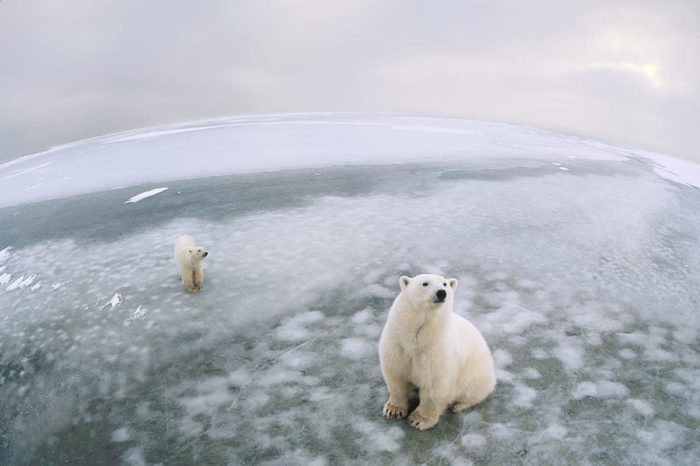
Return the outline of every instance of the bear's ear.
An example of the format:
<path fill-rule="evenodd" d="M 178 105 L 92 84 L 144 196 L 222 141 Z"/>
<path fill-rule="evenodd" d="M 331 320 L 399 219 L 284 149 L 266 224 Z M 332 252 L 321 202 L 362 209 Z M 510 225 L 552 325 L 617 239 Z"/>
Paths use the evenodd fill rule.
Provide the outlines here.
<path fill-rule="evenodd" d="M 399 284 L 400 282 L 400 289 L 403 291 L 408 285 L 410 281 L 410 278 L 406 276 L 401 276 L 400 279 Z"/>
<path fill-rule="evenodd" d="M 450 279 L 447 281 L 454 292 L 457 288 L 458 286 L 458 280 L 454 278 Z"/>

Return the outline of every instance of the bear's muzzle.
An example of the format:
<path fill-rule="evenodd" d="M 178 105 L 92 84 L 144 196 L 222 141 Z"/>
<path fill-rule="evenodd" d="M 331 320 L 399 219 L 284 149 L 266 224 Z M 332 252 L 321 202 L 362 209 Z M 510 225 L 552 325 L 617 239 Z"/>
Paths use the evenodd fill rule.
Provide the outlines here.
<path fill-rule="evenodd" d="M 439 289 L 435 294 L 433 300 L 432 298 L 433 303 L 444 303 L 447 295 L 446 291 L 443 289 Z"/>

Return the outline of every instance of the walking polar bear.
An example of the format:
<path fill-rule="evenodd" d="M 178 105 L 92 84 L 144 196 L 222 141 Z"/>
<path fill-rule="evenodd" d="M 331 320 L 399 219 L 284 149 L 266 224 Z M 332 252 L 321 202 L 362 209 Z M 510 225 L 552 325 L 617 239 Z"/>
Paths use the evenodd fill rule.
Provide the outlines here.
<path fill-rule="evenodd" d="M 202 261 L 208 254 L 205 248 L 197 245 L 193 237 L 189 235 L 182 235 L 176 239 L 174 246 L 174 256 L 180 279 L 186 288 L 191 292 L 198 292 L 203 282 Z"/>
<path fill-rule="evenodd" d="M 391 419 L 401 419 L 408 415 L 410 390 L 417 387 L 419 393 L 419 406 L 408 416 L 408 423 L 421 430 L 433 428 L 447 407 L 456 413 L 483 401 L 494 389 L 496 382 L 492 355 L 484 339 L 473 324 L 453 312 L 453 296 L 458 284 L 457 279 L 446 279 L 438 275 L 424 274 L 411 278 L 402 275 L 399 282 L 401 291 L 392 305 L 379 342 L 379 351 L 381 370 L 389 392 L 389 398 L 383 409 L 383 415 Z"/>

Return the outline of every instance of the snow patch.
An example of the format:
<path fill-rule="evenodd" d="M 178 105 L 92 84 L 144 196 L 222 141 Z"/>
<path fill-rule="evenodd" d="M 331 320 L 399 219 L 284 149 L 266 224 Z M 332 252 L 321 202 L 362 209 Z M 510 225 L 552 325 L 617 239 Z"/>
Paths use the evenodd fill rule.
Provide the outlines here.
<path fill-rule="evenodd" d="M 111 438 L 113 442 L 124 442 L 130 440 L 131 436 L 130 435 L 129 430 L 127 427 L 123 427 L 113 432 Z"/>
<path fill-rule="evenodd" d="M 100 307 L 100 310 L 104 309 L 105 307 L 109 306 L 113 309 L 124 301 L 121 294 L 117 292 L 113 296 L 107 303 Z M 55 286 L 57 284 L 55 284 L 51 286 Z"/>
<path fill-rule="evenodd" d="M 567 436 L 568 430 L 563 426 L 559 424 L 552 424 L 542 433 L 546 436 L 558 440 L 562 440 Z"/>
<path fill-rule="evenodd" d="M 511 354 L 507 351 L 501 348 L 499 348 L 493 352 L 494 366 L 495 364 L 496 368 L 503 369 L 509 367 L 513 362 Z"/>
<path fill-rule="evenodd" d="M 648 417 L 654 415 L 655 411 L 652 405 L 648 402 L 644 400 L 638 399 L 629 399 L 625 402 L 637 411 L 644 416 Z"/>
<path fill-rule="evenodd" d="M 528 367 L 522 370 L 522 377 L 526 379 L 539 379 L 541 376 L 540 372 L 536 369 L 531 367 Z"/>
<path fill-rule="evenodd" d="M 688 433 L 697 435 L 697 431 L 689 432 L 689 429 L 674 422 L 665 420 L 657 420 L 647 429 L 639 430 L 637 433 L 638 438 L 649 445 L 656 450 L 667 450 L 685 442 Z"/>
<path fill-rule="evenodd" d="M 360 292 L 361 296 L 383 298 L 388 299 L 396 297 L 396 292 L 378 284 L 372 284 L 363 288 Z"/>
<path fill-rule="evenodd" d="M 138 305 L 137 309 L 125 320 L 125 325 L 129 325 L 132 322 L 143 319 L 148 311 L 145 307 Z"/>
<path fill-rule="evenodd" d="M 350 320 L 353 324 L 359 325 L 360 324 L 365 324 L 369 323 L 373 321 L 373 314 L 372 309 L 367 308 L 354 314 Z"/>
<path fill-rule="evenodd" d="M 204 380 L 195 387 L 196 393 L 192 396 L 182 397 L 177 400 L 178 404 L 185 410 L 187 418 L 191 420 L 198 415 L 208 415 L 210 416 L 218 410 L 220 406 L 229 405 L 233 399 L 233 395 L 228 389 L 228 377 L 215 377 Z"/>
<path fill-rule="evenodd" d="M 17 279 L 5 289 L 8 291 L 11 291 L 17 289 L 21 289 L 26 287 L 32 284 L 36 278 L 36 273 L 27 277 L 22 276 Z M 0 277 L 0 281 L 1 279 L 3 277 Z"/>
<path fill-rule="evenodd" d="M 648 159 L 653 162 L 656 167 L 654 171 L 660 176 L 671 181 L 695 187 L 700 189 L 700 164 L 686 160 L 668 156 L 663 154 L 648 152 L 637 151 L 641 157 Z"/>
<path fill-rule="evenodd" d="M 123 457 L 124 463 L 130 466 L 146 466 L 147 463 L 144 458 L 143 448 L 139 447 L 133 447 L 126 451 Z"/>
<path fill-rule="evenodd" d="M 533 408 L 533 402 L 537 396 L 537 392 L 532 388 L 525 385 L 519 384 L 514 387 L 515 395 L 513 401 L 513 405 L 524 408 Z"/>
<path fill-rule="evenodd" d="M 354 360 L 358 360 L 363 358 L 369 354 L 374 350 L 375 346 L 363 339 L 357 338 L 347 338 L 342 340 L 340 352 L 343 357 Z"/>
<path fill-rule="evenodd" d="M 231 373 L 230 372 L 228 379 L 230 384 L 235 387 L 241 388 L 247 385 L 251 382 L 252 378 L 251 374 L 247 370 L 240 369 Z"/>
<path fill-rule="evenodd" d="M 629 393 L 629 389 L 623 384 L 610 381 L 600 381 L 596 382 L 586 381 L 578 384 L 571 395 L 576 401 L 587 397 L 598 398 L 618 398 L 627 396 Z"/>
<path fill-rule="evenodd" d="M 354 424 L 354 428 L 359 432 L 364 435 L 366 440 L 365 444 L 371 449 L 375 451 L 380 451 L 395 452 L 399 451 L 401 446 L 400 441 L 405 435 L 403 430 L 396 426 L 389 427 L 388 430 L 385 426 L 363 420 L 359 420 Z"/>
<path fill-rule="evenodd" d="M 158 194 L 168 189 L 167 187 L 162 187 L 160 188 L 156 188 L 139 194 L 132 197 L 123 203 L 135 203 L 147 198 Z"/>
<path fill-rule="evenodd" d="M 306 369 L 316 363 L 317 357 L 315 354 L 311 353 L 296 351 L 292 351 L 284 354 L 279 358 L 284 364 L 293 369 L 300 370 Z"/>
<path fill-rule="evenodd" d="M 583 359 L 584 351 L 580 344 L 564 340 L 558 344 L 555 350 L 555 355 L 562 363 L 566 370 L 571 371 L 578 371 L 583 365 Z"/>
<path fill-rule="evenodd" d="M 306 327 L 306 326 L 317 322 L 323 319 L 323 314 L 318 311 L 308 311 L 310 312 L 301 313 L 290 319 L 283 321 L 276 331 L 277 338 L 282 341 L 297 342 L 309 339 L 312 334 Z"/>
<path fill-rule="evenodd" d="M 483 449 L 487 444 L 487 440 L 484 436 L 477 434 L 466 434 L 461 437 L 460 440 L 461 445 L 465 447 L 469 451 L 479 451 Z"/>
<path fill-rule="evenodd" d="M 530 310 L 518 305 L 509 303 L 499 309 L 484 316 L 480 327 L 487 333 L 493 333 L 500 332 L 512 335 L 517 335 L 521 334 L 527 329 L 532 326 L 545 324 L 547 320 L 545 316 L 538 312 Z"/>
<path fill-rule="evenodd" d="M 490 435 L 495 438 L 500 440 L 504 440 L 509 439 L 514 436 L 514 429 L 504 424 L 500 423 L 494 423 L 489 426 Z"/>
<path fill-rule="evenodd" d="M 499 348 L 493 352 L 493 356 L 495 369 L 495 374 L 497 379 L 501 381 L 510 383 L 513 381 L 513 377 L 512 373 L 506 370 L 505 368 L 510 366 L 513 363 L 511 354 L 507 351 L 503 349 Z"/>
<path fill-rule="evenodd" d="M 622 348 L 618 353 L 619 356 L 624 359 L 629 360 L 635 358 L 637 355 L 632 349 L 628 348 Z"/>

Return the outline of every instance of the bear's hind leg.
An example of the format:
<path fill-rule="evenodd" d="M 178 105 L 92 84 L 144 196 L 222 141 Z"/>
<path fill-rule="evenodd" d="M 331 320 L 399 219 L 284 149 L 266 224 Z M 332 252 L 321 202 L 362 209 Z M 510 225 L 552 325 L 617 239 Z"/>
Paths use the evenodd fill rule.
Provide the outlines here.
<path fill-rule="evenodd" d="M 458 400 L 449 406 L 449 408 L 452 412 L 457 413 L 472 407 L 482 400 L 473 400 L 475 399 L 465 397 Z"/>
<path fill-rule="evenodd" d="M 479 403 L 488 397 L 488 396 L 493 390 L 495 384 L 490 384 L 469 390 L 456 400 L 449 407 L 450 410 L 457 413 L 472 407 Z"/>

